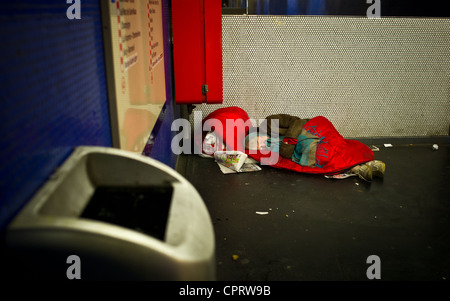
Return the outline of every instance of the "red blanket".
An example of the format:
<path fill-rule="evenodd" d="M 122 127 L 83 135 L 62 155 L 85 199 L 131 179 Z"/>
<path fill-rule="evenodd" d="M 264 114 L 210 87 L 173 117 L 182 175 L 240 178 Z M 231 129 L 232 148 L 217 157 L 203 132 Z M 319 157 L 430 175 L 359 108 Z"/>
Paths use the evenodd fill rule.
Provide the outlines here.
<path fill-rule="evenodd" d="M 307 166 L 303 166 L 289 159 L 281 157 L 268 151 L 253 151 L 245 150 L 248 155 L 259 162 L 264 162 L 269 158 L 278 158 L 269 165 L 276 168 L 282 168 L 304 173 L 321 174 L 335 174 L 346 170 L 356 165 L 370 161 L 374 159 L 374 155 L 371 149 L 359 141 L 347 139 L 343 138 L 328 119 L 321 116 L 310 119 L 303 128 L 311 134 L 319 138 L 320 142 L 317 144 L 316 157 L 316 165 L 313 167 Z M 245 123 L 236 123 L 237 119 L 245 122 L 249 120 L 247 113 L 242 109 L 235 107 L 229 107 L 216 110 L 206 117 L 203 121 L 213 118 L 217 120 L 223 124 L 223 131 L 216 133 L 224 142 L 229 150 L 244 150 L 243 142 L 245 137 L 248 133 L 247 122 L 244 129 L 233 131 L 233 141 L 227 141 L 226 120 L 229 119 L 234 120 L 236 125 Z M 228 144 L 234 144 L 234 147 L 228 148 Z"/>

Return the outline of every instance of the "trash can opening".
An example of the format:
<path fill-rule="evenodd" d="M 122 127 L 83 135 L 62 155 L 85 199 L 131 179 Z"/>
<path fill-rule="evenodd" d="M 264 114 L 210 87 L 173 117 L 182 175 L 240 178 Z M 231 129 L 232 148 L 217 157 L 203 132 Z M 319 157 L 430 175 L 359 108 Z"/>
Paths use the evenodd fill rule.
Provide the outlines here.
<path fill-rule="evenodd" d="M 121 187 L 119 186 L 102 186 L 96 187 L 95 191 L 81 215 L 82 218 L 90 219 L 109 223 L 131 229 L 146 234 L 163 241 L 164 240 L 166 227 L 171 201 L 173 191 L 173 187 L 169 184 L 164 186 Z"/>

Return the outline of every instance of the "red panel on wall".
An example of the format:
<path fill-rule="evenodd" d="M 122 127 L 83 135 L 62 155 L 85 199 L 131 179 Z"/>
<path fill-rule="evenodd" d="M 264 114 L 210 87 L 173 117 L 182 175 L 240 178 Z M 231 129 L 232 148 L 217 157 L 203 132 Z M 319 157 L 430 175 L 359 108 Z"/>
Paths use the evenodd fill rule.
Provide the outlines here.
<path fill-rule="evenodd" d="M 173 44 L 174 66 L 175 90 L 175 98 L 177 104 L 220 103 L 223 101 L 222 68 L 222 45 L 221 0 L 172 0 L 172 22 Z"/>
<path fill-rule="evenodd" d="M 204 0 L 205 8 L 205 50 L 206 72 L 206 83 L 208 86 L 209 91 L 207 95 L 207 103 L 222 103 L 223 101 L 222 63 L 222 8 L 221 1 L 216 1 Z"/>

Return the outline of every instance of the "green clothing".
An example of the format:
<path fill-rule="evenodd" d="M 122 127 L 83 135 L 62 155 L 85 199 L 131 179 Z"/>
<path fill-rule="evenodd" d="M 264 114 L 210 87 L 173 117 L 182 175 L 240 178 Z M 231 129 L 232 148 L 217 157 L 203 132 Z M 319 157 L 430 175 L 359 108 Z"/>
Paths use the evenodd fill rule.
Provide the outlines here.
<path fill-rule="evenodd" d="M 266 122 L 267 134 L 275 136 L 284 136 L 284 138 L 288 138 L 297 139 L 301 133 L 303 126 L 311 119 L 302 119 L 298 117 L 286 114 L 277 114 L 268 116 L 264 122 Z M 294 144 L 280 143 L 280 155 L 285 158 L 291 159 L 295 149 L 296 145 Z M 279 124 L 279 128 L 278 132 L 274 131 L 272 134 L 271 120 L 278 120 Z"/>

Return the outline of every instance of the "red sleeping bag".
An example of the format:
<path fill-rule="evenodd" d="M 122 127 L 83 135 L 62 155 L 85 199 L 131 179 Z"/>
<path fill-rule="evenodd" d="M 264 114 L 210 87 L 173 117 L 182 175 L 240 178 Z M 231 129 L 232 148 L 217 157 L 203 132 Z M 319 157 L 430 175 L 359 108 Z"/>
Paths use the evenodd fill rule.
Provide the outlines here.
<path fill-rule="evenodd" d="M 228 150 L 238 150 L 244 152 L 245 148 L 243 143 L 245 138 L 249 131 L 249 127 L 252 125 L 248 115 L 244 110 L 238 107 L 228 107 L 215 110 L 202 120 L 202 126 L 203 130 L 202 142 L 208 130 L 205 131 L 205 127 L 214 131 L 217 136 L 222 140 Z M 237 127 L 233 127 L 232 138 L 227 139 L 227 120 L 230 126 L 237 125 Z M 197 145 L 200 141 L 196 141 Z"/>
<path fill-rule="evenodd" d="M 319 174 L 335 174 L 347 170 L 356 165 L 370 161 L 374 159 L 374 155 L 371 149 L 360 141 L 347 139 L 343 138 L 328 119 L 321 116 L 313 118 L 304 125 L 303 129 L 309 133 L 319 138 L 320 142 L 317 143 L 316 156 L 316 165 L 311 167 L 301 165 L 290 159 L 275 155 L 268 151 L 244 150 L 249 156 L 259 162 L 261 162 L 270 157 L 278 158 L 269 165 L 272 167 L 286 169 L 304 173 Z M 206 117 L 203 122 L 209 119 L 214 118 L 220 121 L 223 125 L 224 130 L 220 133 L 216 133 L 223 141 L 227 145 L 226 128 L 225 124 L 227 119 L 235 120 L 235 124 L 250 124 L 248 114 L 243 110 L 236 107 L 229 107 L 216 110 Z M 245 137 L 248 133 L 248 128 L 233 131 L 234 147 L 226 149 L 244 151 L 243 142 Z M 243 122 L 237 123 L 240 118 Z"/>

